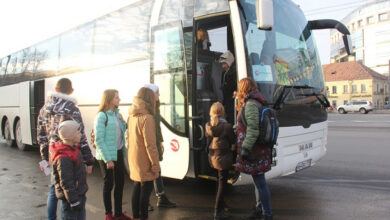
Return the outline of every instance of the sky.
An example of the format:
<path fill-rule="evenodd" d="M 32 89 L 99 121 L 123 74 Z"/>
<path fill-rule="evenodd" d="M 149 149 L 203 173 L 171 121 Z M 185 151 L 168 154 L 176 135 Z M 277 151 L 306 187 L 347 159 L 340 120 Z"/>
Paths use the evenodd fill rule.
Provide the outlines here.
<path fill-rule="evenodd" d="M 2 57 L 56 35 L 98 17 L 130 4 L 136 0 L 38 0 L 13 0 L 1 2 L 1 8 L 0 19 L 1 23 L 0 46 L 0 57 Z M 300 6 L 306 15 L 308 20 L 321 19 L 335 19 L 340 20 L 360 4 L 369 1 L 367 0 L 301 0 L 292 0 Z M 322 64 L 330 63 L 329 58 L 330 51 L 329 46 L 329 30 L 315 31 L 317 46 L 320 53 Z"/>

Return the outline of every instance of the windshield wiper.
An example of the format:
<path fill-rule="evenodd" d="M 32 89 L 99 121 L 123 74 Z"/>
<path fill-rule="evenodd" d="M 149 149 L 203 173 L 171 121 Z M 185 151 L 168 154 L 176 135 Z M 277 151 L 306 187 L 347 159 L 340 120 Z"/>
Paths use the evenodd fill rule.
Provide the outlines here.
<path fill-rule="evenodd" d="M 292 90 L 293 89 L 313 89 L 313 87 L 306 85 L 282 85 L 283 89 L 277 99 L 273 107 L 274 109 L 279 110 L 283 105 L 285 100 Z M 286 95 L 284 95 L 286 89 L 290 89 Z"/>
<path fill-rule="evenodd" d="M 320 103 L 320 104 L 326 108 L 330 107 L 330 103 L 326 96 L 323 94 L 312 93 L 310 94 L 298 94 L 298 96 L 304 96 L 308 97 L 311 96 L 315 96 Z M 319 98 L 321 97 L 324 99 Z"/>

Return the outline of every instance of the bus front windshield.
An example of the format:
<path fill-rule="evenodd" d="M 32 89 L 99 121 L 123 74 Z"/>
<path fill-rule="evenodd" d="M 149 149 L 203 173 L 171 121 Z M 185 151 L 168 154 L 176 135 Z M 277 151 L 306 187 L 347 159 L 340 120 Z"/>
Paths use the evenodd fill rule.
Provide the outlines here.
<path fill-rule="evenodd" d="M 274 26 L 272 31 L 265 31 L 257 28 L 255 0 L 239 0 L 244 37 L 247 55 L 248 71 L 248 76 L 252 76 L 255 81 L 257 82 L 262 93 L 266 96 L 269 103 L 275 103 L 283 87 L 289 87 L 300 86 L 300 89 L 293 89 L 286 99 L 286 104 L 291 103 L 309 104 L 307 102 L 314 101 L 301 94 L 324 93 L 324 79 L 322 70 L 314 39 L 310 31 L 305 28 L 307 21 L 298 6 L 288 0 L 274 0 Z"/>

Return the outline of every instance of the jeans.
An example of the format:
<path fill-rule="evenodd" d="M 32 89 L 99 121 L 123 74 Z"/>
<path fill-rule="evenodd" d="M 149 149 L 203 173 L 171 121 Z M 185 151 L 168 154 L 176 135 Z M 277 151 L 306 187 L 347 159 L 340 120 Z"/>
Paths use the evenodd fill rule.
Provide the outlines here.
<path fill-rule="evenodd" d="M 252 176 L 255 186 L 260 193 L 260 197 L 261 203 L 263 207 L 265 215 L 269 215 L 268 216 L 272 215 L 271 198 L 270 191 L 266 182 L 264 173 L 259 175 L 252 175 Z"/>
<path fill-rule="evenodd" d="M 165 194 L 163 186 L 163 180 L 161 176 L 161 172 L 159 172 L 159 174 L 158 178 L 153 181 L 154 185 L 154 189 L 156 196 L 160 196 Z"/>
<path fill-rule="evenodd" d="M 146 220 L 148 217 L 148 206 L 151 193 L 153 189 L 153 181 L 149 181 L 145 182 L 134 182 L 133 190 L 132 195 L 132 206 L 133 218 L 141 218 L 141 220 Z"/>
<path fill-rule="evenodd" d="M 224 207 L 223 208 L 224 202 L 224 198 L 227 186 L 227 182 L 228 178 L 229 170 L 218 170 L 218 190 L 216 195 L 215 210 L 218 212 L 222 211 Z"/>
<path fill-rule="evenodd" d="M 103 160 L 98 161 L 101 169 L 102 175 L 104 180 L 103 187 L 103 200 L 105 208 L 105 215 L 112 213 L 111 192 L 115 183 L 114 195 L 115 211 L 114 215 L 118 217 L 122 215 L 122 202 L 124 182 L 124 167 L 123 154 L 122 150 L 118 150 L 117 155 L 117 161 L 114 161 L 114 169 L 108 169 L 106 164 Z"/>
<path fill-rule="evenodd" d="M 55 194 L 55 189 L 53 177 L 51 177 L 51 184 L 50 189 L 47 200 L 47 219 L 50 220 L 56 220 L 57 218 L 57 206 L 58 200 Z"/>
<path fill-rule="evenodd" d="M 81 201 L 82 210 L 80 211 L 72 211 L 69 203 L 66 199 L 62 199 L 61 210 L 61 214 L 62 220 L 86 220 L 86 211 L 85 209 L 86 199 L 85 195 L 81 197 Z"/>

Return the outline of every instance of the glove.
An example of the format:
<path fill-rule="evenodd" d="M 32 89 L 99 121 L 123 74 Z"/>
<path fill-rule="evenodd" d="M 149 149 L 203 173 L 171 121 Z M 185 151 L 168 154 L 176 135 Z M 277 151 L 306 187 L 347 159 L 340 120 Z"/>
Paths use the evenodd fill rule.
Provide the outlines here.
<path fill-rule="evenodd" d="M 241 158 L 244 162 L 245 161 L 249 160 L 250 151 L 249 150 L 245 148 L 241 148 Z"/>
<path fill-rule="evenodd" d="M 83 209 L 83 208 L 80 201 L 77 202 L 72 204 L 70 204 L 71 208 L 71 211 L 82 211 Z"/>

